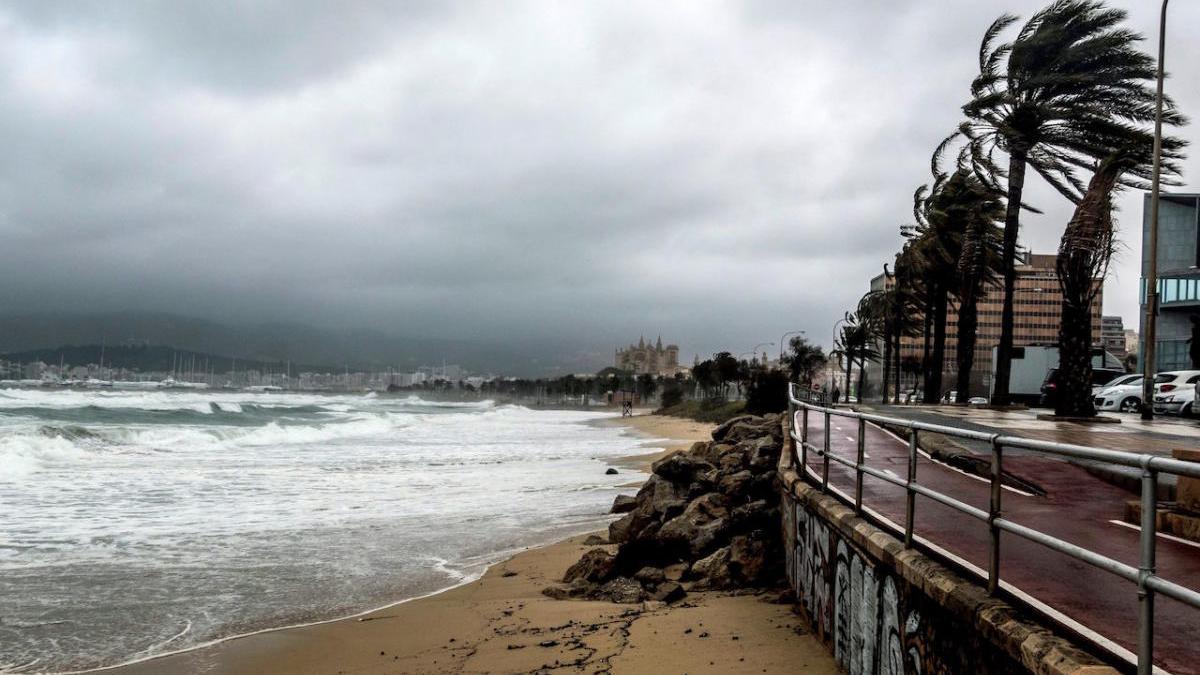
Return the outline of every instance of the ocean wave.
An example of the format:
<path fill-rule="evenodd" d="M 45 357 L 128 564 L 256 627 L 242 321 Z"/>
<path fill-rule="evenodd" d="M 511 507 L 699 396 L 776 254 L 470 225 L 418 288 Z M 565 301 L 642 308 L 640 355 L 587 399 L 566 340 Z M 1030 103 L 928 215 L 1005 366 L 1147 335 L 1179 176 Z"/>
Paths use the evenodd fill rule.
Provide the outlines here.
<path fill-rule="evenodd" d="M 20 434 L 0 437 L 0 481 L 24 479 L 45 466 L 66 463 L 74 463 L 86 456 L 86 451 L 71 440 L 62 436 L 46 435 L 36 431 L 31 434 Z"/>

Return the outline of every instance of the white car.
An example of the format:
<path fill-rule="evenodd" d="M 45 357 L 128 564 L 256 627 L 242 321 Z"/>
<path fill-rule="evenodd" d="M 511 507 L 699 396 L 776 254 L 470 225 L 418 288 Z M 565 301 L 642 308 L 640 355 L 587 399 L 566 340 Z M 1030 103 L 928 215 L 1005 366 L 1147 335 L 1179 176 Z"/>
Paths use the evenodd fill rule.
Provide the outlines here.
<path fill-rule="evenodd" d="M 1193 404 L 1195 400 L 1196 391 L 1195 384 L 1200 381 L 1200 370 L 1184 370 L 1156 374 L 1155 379 L 1155 394 L 1153 404 L 1153 413 L 1189 416 L 1193 413 Z"/>
<path fill-rule="evenodd" d="M 1097 411 L 1105 411 L 1136 412 L 1140 410 L 1143 384 L 1143 374 L 1131 374 L 1119 377 L 1111 381 L 1096 393 L 1094 403 Z"/>

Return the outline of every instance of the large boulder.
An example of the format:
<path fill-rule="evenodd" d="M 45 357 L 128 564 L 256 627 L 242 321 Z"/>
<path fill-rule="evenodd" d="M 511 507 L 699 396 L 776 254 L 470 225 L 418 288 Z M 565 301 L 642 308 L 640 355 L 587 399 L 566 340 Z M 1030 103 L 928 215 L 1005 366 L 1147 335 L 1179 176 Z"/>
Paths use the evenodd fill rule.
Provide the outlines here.
<path fill-rule="evenodd" d="M 748 536 L 734 536 L 731 541 L 729 548 L 729 554 L 728 567 L 731 577 L 744 584 L 754 584 L 762 578 L 764 570 L 769 566 L 766 559 L 767 547 L 760 538 Z"/>
<path fill-rule="evenodd" d="M 774 429 L 778 426 L 763 422 L 760 417 L 753 420 L 742 422 L 733 425 L 726 434 L 723 440 L 727 443 L 735 443 L 767 436 L 776 436 Z M 778 436 L 782 439 L 782 429 L 779 429 Z"/>
<path fill-rule="evenodd" d="M 718 549 L 710 554 L 694 563 L 691 570 L 692 576 L 696 578 L 698 587 L 719 589 L 728 587 L 732 581 L 729 568 L 730 556 L 730 547 L 726 546 Z"/>
<path fill-rule="evenodd" d="M 783 443 L 771 436 L 764 436 L 741 442 L 738 447 L 742 448 L 751 469 L 758 473 L 774 470 L 778 463 Z"/>
<path fill-rule="evenodd" d="M 669 604 L 682 599 L 686 596 L 686 592 L 680 584 L 668 581 L 660 584 L 650 597 L 653 600 L 664 602 Z"/>
<path fill-rule="evenodd" d="M 725 440 L 728 434 L 733 427 L 739 424 L 752 422 L 760 418 L 753 415 L 744 415 L 732 418 L 719 425 L 711 431 L 711 436 L 714 441 L 720 441 Z"/>
<path fill-rule="evenodd" d="M 644 598 L 644 592 L 640 584 L 636 581 L 627 577 L 617 577 L 604 584 L 590 596 L 594 598 L 606 600 L 617 603 L 638 603 Z"/>
<path fill-rule="evenodd" d="M 727 475 L 720 480 L 719 485 L 719 489 L 722 494 L 732 501 L 737 501 L 742 500 L 748 496 L 754 481 L 754 475 L 748 470 L 742 470 L 732 474 Z"/>
<path fill-rule="evenodd" d="M 733 473 L 742 470 L 748 466 L 746 452 L 742 447 L 735 445 L 725 445 L 718 462 L 719 470 L 723 473 Z"/>
<path fill-rule="evenodd" d="M 617 495 L 614 500 L 612 507 L 610 509 L 610 513 L 617 514 L 627 513 L 635 509 L 638 505 L 636 497 L 627 495 Z"/>
<path fill-rule="evenodd" d="M 725 500 L 720 494 L 710 493 L 692 501 L 682 513 L 664 523 L 657 534 L 657 539 L 667 547 L 686 553 L 693 557 L 700 556 L 713 548 L 728 526 L 728 511 Z"/>
<path fill-rule="evenodd" d="M 606 580 L 611 576 L 615 566 L 615 557 L 604 549 L 594 548 L 585 553 L 579 560 L 568 568 L 562 580 L 567 584 L 580 580 L 593 583 L 600 583 Z"/>
<path fill-rule="evenodd" d="M 656 586 L 666 580 L 664 569 L 651 566 L 645 566 L 636 572 L 632 577 L 645 586 Z"/>
<path fill-rule="evenodd" d="M 675 483 L 689 484 L 694 481 L 696 477 L 714 468 L 711 464 L 704 460 L 681 451 L 677 451 L 653 463 L 651 468 L 653 473 Z"/>

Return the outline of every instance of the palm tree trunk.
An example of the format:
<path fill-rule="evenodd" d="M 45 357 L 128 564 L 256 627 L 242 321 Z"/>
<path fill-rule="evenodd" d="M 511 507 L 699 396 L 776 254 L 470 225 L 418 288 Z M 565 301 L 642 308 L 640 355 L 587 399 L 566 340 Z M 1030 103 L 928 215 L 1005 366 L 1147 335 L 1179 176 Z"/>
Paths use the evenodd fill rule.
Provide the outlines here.
<path fill-rule="evenodd" d="M 931 361 L 928 368 L 930 386 L 927 392 L 927 398 L 932 396 L 932 402 L 936 403 L 941 401 L 943 385 L 943 376 L 945 361 L 946 321 L 948 302 L 947 294 L 939 288 L 939 294 L 935 303 L 933 347 L 931 353 Z"/>
<path fill-rule="evenodd" d="M 888 403 L 889 385 L 890 363 L 892 355 L 892 342 L 890 334 L 890 326 L 884 330 L 883 336 L 884 346 L 882 376 L 882 389 L 881 402 L 885 404 Z"/>
<path fill-rule="evenodd" d="M 977 304 L 978 296 L 974 293 L 968 291 L 960 302 L 958 321 L 957 368 L 957 379 L 956 386 L 958 403 L 965 403 L 969 397 L 969 392 L 971 373 L 973 368 L 978 314 Z"/>
<path fill-rule="evenodd" d="M 843 393 L 844 398 L 844 402 L 849 403 L 850 392 L 849 394 L 852 378 L 853 357 L 851 351 L 847 348 L 846 359 L 846 367 L 845 390 Z"/>
<path fill-rule="evenodd" d="M 994 366 L 995 374 L 992 403 L 998 405 L 1007 405 L 1009 401 L 1009 391 L 1012 351 L 1014 339 L 1014 309 L 1016 249 L 1019 231 L 1019 219 L 1026 165 L 1026 150 L 1014 148 L 1010 153 L 1009 161 L 1007 200 L 1002 253 L 1004 273 L 1004 286 L 1000 337 L 997 350 L 997 360 Z"/>
<path fill-rule="evenodd" d="M 866 392 L 866 359 L 865 356 L 860 358 L 859 363 L 859 381 L 857 398 L 860 403 L 865 400 Z"/>
<path fill-rule="evenodd" d="M 894 354 L 894 379 L 896 383 L 895 404 L 900 402 L 901 376 L 902 372 L 901 367 L 901 333 L 898 321 L 893 333 L 894 346 L 893 350 Z"/>
<path fill-rule="evenodd" d="M 931 298 L 926 302 L 923 314 L 923 350 L 922 359 L 923 381 L 923 395 L 922 399 L 924 403 L 932 403 L 936 401 L 930 399 L 931 382 L 930 375 L 930 358 L 933 318 L 934 313 L 932 296 L 936 293 L 936 289 L 931 288 L 928 292 Z"/>
<path fill-rule="evenodd" d="M 1090 281 L 1086 269 L 1080 278 L 1063 284 L 1062 320 L 1059 329 L 1060 358 L 1058 388 L 1055 410 L 1056 415 L 1074 417 L 1090 417 L 1096 415 L 1091 390 L 1092 373 L 1091 354 L 1091 319 L 1087 299 Z"/>

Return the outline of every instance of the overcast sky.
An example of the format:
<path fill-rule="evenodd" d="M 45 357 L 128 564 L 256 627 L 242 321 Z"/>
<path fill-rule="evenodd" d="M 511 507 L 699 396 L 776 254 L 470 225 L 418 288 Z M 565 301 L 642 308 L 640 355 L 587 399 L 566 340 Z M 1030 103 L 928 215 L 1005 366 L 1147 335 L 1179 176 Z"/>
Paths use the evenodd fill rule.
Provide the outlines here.
<path fill-rule="evenodd" d="M 1003 10 L 1028 16 L 1041 2 L 482 2 L 181 1 L 0 2 L 0 247 L 0 305 L 5 311 L 154 309 L 235 322 L 287 319 L 320 326 L 361 325 L 406 335 L 558 340 L 606 352 L 644 333 L 680 343 L 685 360 L 720 349 L 742 352 L 796 328 L 827 344 L 832 322 L 854 303 L 901 242 L 897 227 L 910 219 L 912 190 L 928 179 L 929 153 L 959 120 L 984 28 Z M 1192 118 L 1200 115 L 1200 51 L 1192 37 L 1200 6 L 1180 2 L 1171 8 L 1168 90 Z M 1119 215 L 1127 244 L 1106 287 L 1105 310 L 1136 326 L 1141 194 L 1125 193 Z M 1023 239 L 1037 251 L 1053 252 L 1071 209 L 1064 200 L 1035 183 L 1027 198 L 1047 215 L 1024 217 Z M 1157 3 L 1126 1 L 1134 29 L 1155 37 Z M 1196 187 L 1200 161 L 1188 160 L 1185 180 Z"/>

